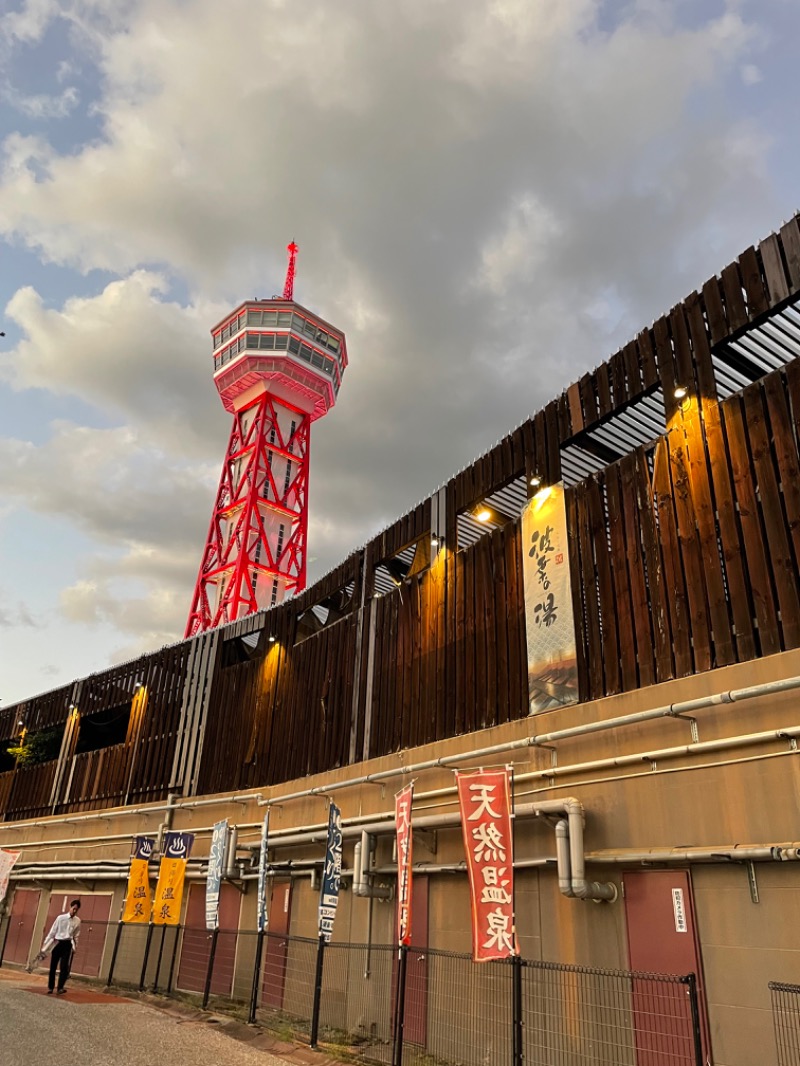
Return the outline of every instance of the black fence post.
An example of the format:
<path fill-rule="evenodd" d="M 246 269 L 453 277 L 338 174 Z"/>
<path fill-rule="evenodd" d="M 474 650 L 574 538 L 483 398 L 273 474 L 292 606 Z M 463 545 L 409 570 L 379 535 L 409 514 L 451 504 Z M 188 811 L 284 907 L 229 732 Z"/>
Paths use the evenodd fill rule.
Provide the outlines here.
<path fill-rule="evenodd" d="M 159 948 L 156 971 L 154 981 L 152 988 L 153 993 L 157 992 L 159 978 L 164 948 L 166 930 L 167 926 L 162 924 L 162 933 Z"/>
<path fill-rule="evenodd" d="M 392 1059 L 392 1066 L 402 1066 L 403 1050 L 403 1040 L 407 962 L 408 949 L 407 945 L 402 945 L 399 949 L 395 1011 L 394 1037 Z"/>
<path fill-rule="evenodd" d="M 259 994 L 261 965 L 265 932 L 262 929 L 257 935 L 255 958 L 253 975 L 248 1023 L 255 1024 Z"/>
<path fill-rule="evenodd" d="M 316 1048 L 318 1042 L 319 1020 L 321 1001 L 324 956 L 326 943 L 325 938 L 322 934 L 319 938 L 316 966 L 314 991 L 310 1035 L 310 1048 Z"/>
<path fill-rule="evenodd" d="M 512 1042 L 512 1058 L 513 1066 L 523 1066 L 523 1032 L 522 1009 L 522 973 L 523 961 L 521 956 L 517 955 L 512 958 L 513 971 L 512 976 L 513 1025 Z"/>
<path fill-rule="evenodd" d="M 701 1028 L 697 980 L 695 973 L 689 973 L 686 978 L 691 1009 L 691 1016 L 693 1032 L 694 1052 L 696 1066 L 703 1066 L 702 1028 Z"/>
<path fill-rule="evenodd" d="M 202 1003 L 202 1009 L 207 1009 L 209 998 L 218 938 L 219 929 L 215 928 L 212 933 L 210 950 L 207 970 Z"/>
<path fill-rule="evenodd" d="M 181 931 L 180 923 L 175 926 L 175 937 L 173 947 L 166 993 L 168 996 L 172 992 L 174 973 Z"/>
<path fill-rule="evenodd" d="M 106 983 L 106 987 L 111 987 L 120 943 L 123 926 L 123 922 L 119 921 L 117 926 L 108 975 Z"/>
<path fill-rule="evenodd" d="M 141 992 L 144 990 L 147 967 L 154 926 L 152 922 L 148 924 L 148 929 L 143 962 L 138 991 Z"/>

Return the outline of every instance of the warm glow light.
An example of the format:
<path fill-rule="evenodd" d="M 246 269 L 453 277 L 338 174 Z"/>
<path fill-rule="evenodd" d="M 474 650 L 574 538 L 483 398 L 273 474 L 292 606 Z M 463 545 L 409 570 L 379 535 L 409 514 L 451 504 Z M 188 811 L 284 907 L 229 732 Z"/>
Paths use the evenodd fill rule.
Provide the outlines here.
<path fill-rule="evenodd" d="M 687 396 L 688 392 L 687 388 L 683 386 L 679 385 L 674 389 L 674 397 L 679 400 L 683 399 Z"/>
<path fill-rule="evenodd" d="M 534 474 L 530 480 L 530 485 L 533 487 L 537 487 L 541 485 L 542 478 L 538 475 Z"/>
<path fill-rule="evenodd" d="M 475 513 L 474 518 L 479 522 L 485 523 L 491 518 L 491 513 L 488 509 L 484 508 Z"/>
<path fill-rule="evenodd" d="M 538 491 L 534 496 L 533 499 L 539 503 L 544 502 L 552 493 L 552 487 L 546 486 Z"/>
<path fill-rule="evenodd" d="M 273 635 L 272 634 L 269 638 L 269 642 L 271 643 L 275 643 L 276 641 L 276 637 Z"/>
<path fill-rule="evenodd" d="M 142 688 L 143 687 L 143 683 L 141 681 L 137 681 L 134 686 L 134 691 L 136 692 Z"/>
<path fill-rule="evenodd" d="M 431 539 L 431 544 L 433 547 L 437 547 L 439 542 L 438 543 L 438 539 L 436 536 L 432 536 Z"/>

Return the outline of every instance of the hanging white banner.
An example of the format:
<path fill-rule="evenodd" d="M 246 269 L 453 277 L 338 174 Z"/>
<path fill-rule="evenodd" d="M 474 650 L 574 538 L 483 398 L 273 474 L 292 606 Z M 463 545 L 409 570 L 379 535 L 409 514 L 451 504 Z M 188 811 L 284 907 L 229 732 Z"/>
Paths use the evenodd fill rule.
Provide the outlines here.
<path fill-rule="evenodd" d="M 0 849 L 0 904 L 5 898 L 8 887 L 10 872 L 21 853 L 18 851 L 12 851 Z"/>
<path fill-rule="evenodd" d="M 542 489 L 528 504 L 522 514 L 522 544 L 528 671 L 529 714 L 577 703 L 578 699 L 577 653 L 570 573 L 564 488 L 563 482 Z"/>

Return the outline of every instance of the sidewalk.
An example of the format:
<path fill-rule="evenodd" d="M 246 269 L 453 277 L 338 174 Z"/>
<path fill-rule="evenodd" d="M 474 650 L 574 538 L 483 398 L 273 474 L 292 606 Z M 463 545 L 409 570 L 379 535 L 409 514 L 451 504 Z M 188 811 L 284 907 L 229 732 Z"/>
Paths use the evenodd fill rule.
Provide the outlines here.
<path fill-rule="evenodd" d="M 18 1058 L 19 1063 L 43 1061 L 38 1041 L 48 1045 L 48 1029 L 54 1020 L 61 1036 L 71 1028 L 64 1024 L 62 1009 L 80 1008 L 74 1019 L 76 1053 L 75 1066 L 89 1061 L 83 1048 L 78 1051 L 83 1031 L 89 1032 L 99 1055 L 98 1063 L 113 1062 L 115 1053 L 120 1051 L 120 1061 L 129 1060 L 129 1043 L 136 1028 L 129 1014 L 121 1025 L 116 1019 L 118 1008 L 136 1007 L 142 1021 L 142 1034 L 148 1034 L 147 1016 L 161 1016 L 165 1022 L 189 1027 L 193 1033 L 192 1042 L 201 1053 L 208 1043 L 218 1045 L 224 1041 L 231 1041 L 224 1061 L 263 1066 L 341 1066 L 341 1061 L 302 1045 L 282 1041 L 264 1030 L 225 1015 L 206 1012 L 192 1006 L 148 994 L 127 994 L 116 988 L 111 994 L 78 978 L 70 979 L 66 996 L 48 997 L 46 975 L 4 968 L 0 968 L 0 996 L 5 1004 L 10 993 L 9 1022 L 14 1007 L 27 1018 L 24 1059 Z M 195 1066 L 200 1059 L 187 1047 L 186 1066 Z M 105 1005 L 114 1016 L 101 1021 L 97 1014 Z M 17 1066 L 17 1061 L 3 1057 L 6 1066 Z M 0 1044 L 7 1046 L 0 1020 Z M 188 1044 L 185 1031 L 181 1029 L 181 1044 Z M 72 1062 L 69 1058 L 60 1060 L 67 1066 Z M 38 1010 L 30 1001 L 41 1003 Z M 233 1050 L 238 1044 L 241 1056 Z M 57 1020 L 49 1016 L 58 1011 Z"/>

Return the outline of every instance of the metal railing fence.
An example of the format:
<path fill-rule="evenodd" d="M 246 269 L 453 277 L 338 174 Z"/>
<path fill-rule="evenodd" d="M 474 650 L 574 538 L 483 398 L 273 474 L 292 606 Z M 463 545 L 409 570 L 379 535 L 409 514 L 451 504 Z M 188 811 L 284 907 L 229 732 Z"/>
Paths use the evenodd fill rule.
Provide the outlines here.
<path fill-rule="evenodd" d="M 777 1058 L 777 1066 L 800 1066 L 800 985 L 777 982 L 769 982 Z"/>
<path fill-rule="evenodd" d="M 702 1066 L 702 1053 L 697 989 L 694 975 L 668 976 L 598 969 L 520 959 L 477 964 L 467 955 L 426 948 L 323 942 L 311 938 L 228 929 L 211 931 L 197 927 L 138 925 L 96 922 L 97 967 L 89 967 L 107 985 L 194 999 L 203 1005 L 232 1010 L 288 1039 L 307 1040 L 312 1047 L 324 1046 L 358 1062 L 402 1066 L 686 1066 Z M 780 1066 L 800 1066 L 800 986 L 771 984 Z M 8 924 L 0 921 L 0 945 Z"/>

